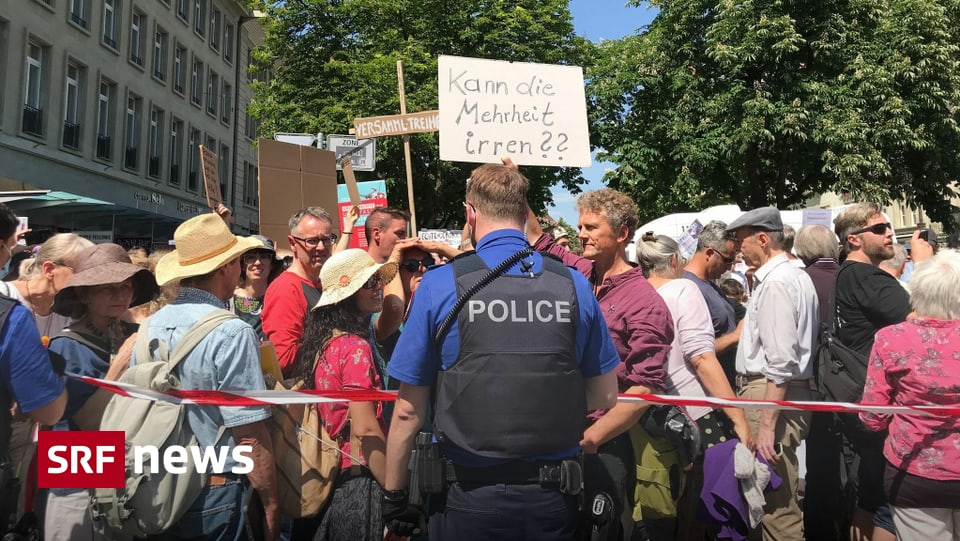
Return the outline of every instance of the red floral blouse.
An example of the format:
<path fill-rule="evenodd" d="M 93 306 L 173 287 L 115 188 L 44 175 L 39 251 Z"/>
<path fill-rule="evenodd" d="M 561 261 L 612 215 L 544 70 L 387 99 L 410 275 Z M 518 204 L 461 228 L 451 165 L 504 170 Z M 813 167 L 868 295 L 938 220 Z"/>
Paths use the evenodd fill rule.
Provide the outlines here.
<path fill-rule="evenodd" d="M 877 334 L 869 362 L 863 402 L 873 404 L 912 405 L 960 405 L 960 322 L 928 319 L 915 319 L 881 329 Z M 884 453 L 888 461 L 896 467 L 917 476 L 935 480 L 954 481 L 960 480 L 960 419 L 915 415 L 894 415 L 874 413 L 861 413 L 860 417 L 869 429 L 878 431 L 888 428 L 889 432 L 885 442 Z"/>
<path fill-rule="evenodd" d="M 315 372 L 315 388 L 319 390 L 381 390 L 380 378 L 374 367 L 372 351 L 368 341 L 362 337 L 350 334 L 344 334 L 332 339 L 327 345 L 317 364 Z M 344 402 L 320 403 L 318 409 L 328 433 L 332 438 L 337 439 L 346 424 L 348 413 L 348 404 Z M 385 435 L 387 431 L 381 402 L 376 402 L 376 416 Z M 339 438 L 341 451 L 351 454 L 349 433 L 345 433 Z M 341 455 L 341 468 L 351 467 L 351 459 L 345 455 Z M 362 460 L 359 452 L 353 455 Z"/>

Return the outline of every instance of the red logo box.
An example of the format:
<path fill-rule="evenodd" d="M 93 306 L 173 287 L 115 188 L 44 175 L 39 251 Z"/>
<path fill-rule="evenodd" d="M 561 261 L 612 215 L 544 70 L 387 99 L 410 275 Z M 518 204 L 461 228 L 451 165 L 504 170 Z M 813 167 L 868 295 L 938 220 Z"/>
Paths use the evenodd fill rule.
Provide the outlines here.
<path fill-rule="evenodd" d="M 40 431 L 38 437 L 38 487 L 43 488 L 123 488 L 125 484 L 125 435 L 123 431 Z"/>

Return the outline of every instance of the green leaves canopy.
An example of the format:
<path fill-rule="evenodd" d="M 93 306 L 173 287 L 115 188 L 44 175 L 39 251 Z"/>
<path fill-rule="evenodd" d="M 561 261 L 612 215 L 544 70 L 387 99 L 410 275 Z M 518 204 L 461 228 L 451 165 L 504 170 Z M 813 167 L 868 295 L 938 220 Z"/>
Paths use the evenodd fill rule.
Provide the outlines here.
<path fill-rule="evenodd" d="M 257 82 L 249 112 L 262 122 L 261 132 L 268 135 L 276 132 L 341 133 L 353 126 L 353 118 L 399 114 L 396 60 L 403 60 L 407 112 L 437 109 L 437 56 L 445 54 L 528 62 L 580 64 L 587 43 L 574 35 L 571 17 L 565 0 L 480 1 L 436 0 L 409 1 L 399 0 L 289 0 L 258 7 L 268 12 L 265 22 L 266 46 L 256 52 L 257 63 L 275 71 L 269 82 Z M 411 135 L 412 163 L 418 225 L 422 227 L 445 227 L 462 223 L 465 180 L 478 164 L 440 162 L 437 134 Z M 394 207 L 407 208 L 402 137 L 379 138 L 376 173 L 358 173 L 358 179 L 387 178 L 389 200 Z M 531 181 L 531 204 L 538 209 L 551 200 L 549 188 L 558 182 L 574 192 L 584 181 L 578 169 L 525 168 L 524 173 Z"/>
<path fill-rule="evenodd" d="M 771 204 L 785 208 L 823 191 L 848 192 L 856 199 L 885 202 L 903 197 L 910 205 L 922 205 L 932 219 L 952 225 L 950 201 L 960 169 L 957 107 L 960 102 L 960 75 L 956 26 L 959 2 L 926 0 L 713 0 L 652 1 L 660 13 L 642 34 L 599 44 L 589 73 L 588 93 L 593 139 L 603 158 L 620 166 L 606 177 L 610 185 L 633 195 L 649 217 L 731 201 L 749 207 Z"/>

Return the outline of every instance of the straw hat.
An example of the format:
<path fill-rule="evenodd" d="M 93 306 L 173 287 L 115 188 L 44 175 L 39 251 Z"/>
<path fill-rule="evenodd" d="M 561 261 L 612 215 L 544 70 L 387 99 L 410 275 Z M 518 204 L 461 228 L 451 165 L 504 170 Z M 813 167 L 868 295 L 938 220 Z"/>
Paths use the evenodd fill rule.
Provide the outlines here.
<path fill-rule="evenodd" d="M 202 276 L 215 270 L 252 248 L 263 248 L 262 242 L 254 238 L 237 236 L 231 233 L 222 218 L 213 213 L 207 213 L 187 220 L 178 227 L 174 234 L 176 249 L 160 259 L 156 268 L 156 275 L 158 283 L 163 286 L 173 281 L 194 276 Z"/>
<path fill-rule="evenodd" d="M 320 301 L 313 307 L 314 310 L 321 307 L 338 303 L 348 298 L 355 293 L 375 274 L 379 274 L 383 286 L 394 278 L 397 272 L 397 265 L 392 262 L 377 264 L 367 252 L 361 249 L 349 249 L 335 253 L 326 261 L 321 269 L 320 276 L 322 287 L 322 293 Z"/>
<path fill-rule="evenodd" d="M 56 294 L 53 311 L 62 315 L 72 315 L 77 303 L 77 288 L 102 285 L 118 284 L 132 278 L 134 292 L 130 306 L 137 306 L 150 301 L 158 295 L 159 289 L 153 275 L 150 271 L 132 263 L 125 249 L 117 244 L 106 243 L 95 245 L 82 250 L 77 257 L 79 262 L 74 268 L 74 273 L 67 285 Z"/>

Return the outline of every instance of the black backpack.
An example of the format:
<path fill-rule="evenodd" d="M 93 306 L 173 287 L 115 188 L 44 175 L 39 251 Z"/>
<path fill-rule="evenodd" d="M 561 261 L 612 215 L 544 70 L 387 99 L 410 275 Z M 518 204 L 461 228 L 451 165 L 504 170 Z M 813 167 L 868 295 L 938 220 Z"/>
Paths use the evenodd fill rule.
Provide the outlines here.
<path fill-rule="evenodd" d="M 821 322 L 815 368 L 815 376 L 819 391 L 828 401 L 857 403 L 861 400 L 866 380 L 867 360 L 858 352 L 846 346 L 837 339 L 835 324 L 839 312 L 836 303 L 835 289 L 831 297 L 831 316 L 828 322 Z"/>

